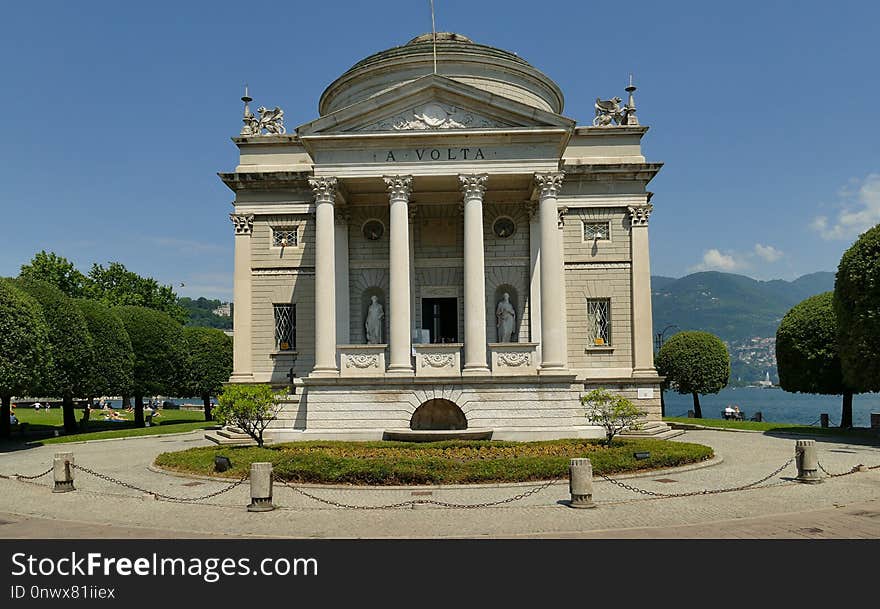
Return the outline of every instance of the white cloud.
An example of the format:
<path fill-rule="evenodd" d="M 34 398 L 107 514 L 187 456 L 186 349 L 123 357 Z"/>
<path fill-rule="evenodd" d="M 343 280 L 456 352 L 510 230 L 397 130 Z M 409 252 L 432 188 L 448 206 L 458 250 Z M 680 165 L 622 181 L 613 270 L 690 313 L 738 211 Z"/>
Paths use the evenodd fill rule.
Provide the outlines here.
<path fill-rule="evenodd" d="M 775 262 L 781 259 L 784 255 L 784 253 L 771 245 L 764 245 L 757 242 L 754 247 L 754 253 L 767 262 Z"/>
<path fill-rule="evenodd" d="M 719 250 L 714 248 L 704 252 L 702 261 L 688 270 L 693 271 L 718 270 L 727 272 L 744 269 L 749 265 L 745 261 L 736 259 L 734 253 L 723 253 Z"/>
<path fill-rule="evenodd" d="M 818 216 L 814 218 L 810 225 L 824 240 L 851 239 L 880 222 L 880 173 L 871 173 L 860 183 L 856 182 L 856 188 L 852 189 L 847 188 L 841 189 L 834 207 L 841 209 L 836 218 L 830 219 L 826 216 Z"/>

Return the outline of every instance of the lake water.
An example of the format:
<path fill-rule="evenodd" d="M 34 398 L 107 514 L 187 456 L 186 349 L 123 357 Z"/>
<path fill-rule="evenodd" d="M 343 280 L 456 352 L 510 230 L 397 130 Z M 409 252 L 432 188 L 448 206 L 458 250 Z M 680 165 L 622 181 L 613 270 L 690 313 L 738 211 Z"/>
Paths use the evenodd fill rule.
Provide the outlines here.
<path fill-rule="evenodd" d="M 833 426 L 839 425 L 840 420 L 842 397 L 795 393 L 789 393 L 777 388 L 769 389 L 743 387 L 745 388 L 726 388 L 717 394 L 701 395 L 700 402 L 703 416 L 707 418 L 721 418 L 721 411 L 728 405 L 738 405 L 748 418 L 752 417 L 756 411 L 761 411 L 764 421 L 810 425 L 819 420 L 821 413 L 827 413 Z M 870 427 L 870 412 L 880 412 L 880 393 L 854 395 L 853 402 L 853 426 L 858 427 Z M 667 416 L 687 416 L 687 411 L 693 409 L 692 395 L 683 395 L 667 390 L 664 394 Z"/>

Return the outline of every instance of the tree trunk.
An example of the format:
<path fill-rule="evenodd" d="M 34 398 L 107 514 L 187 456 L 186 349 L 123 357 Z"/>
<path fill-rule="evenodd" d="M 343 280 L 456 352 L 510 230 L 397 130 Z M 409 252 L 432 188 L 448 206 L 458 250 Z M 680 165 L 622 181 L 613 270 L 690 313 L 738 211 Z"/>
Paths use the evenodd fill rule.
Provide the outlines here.
<path fill-rule="evenodd" d="M 130 397 L 127 395 L 123 394 L 121 397 L 122 401 L 121 404 L 120 409 L 127 409 L 130 405 Z"/>
<path fill-rule="evenodd" d="M 210 394 L 203 394 L 202 398 L 203 400 L 205 421 L 213 421 L 213 416 L 212 412 Z"/>
<path fill-rule="evenodd" d="M 853 425 L 853 416 L 852 412 L 853 392 L 843 393 L 840 428 L 851 428 Z"/>
<path fill-rule="evenodd" d="M 134 419 L 135 427 L 145 427 L 144 411 L 143 396 L 139 395 L 136 395 L 135 398 Z"/>
<path fill-rule="evenodd" d="M 0 399 L 0 438 L 8 438 L 11 434 L 11 426 L 10 422 L 11 412 L 11 396 L 3 395 Z"/>
<path fill-rule="evenodd" d="M 702 415 L 701 408 L 699 400 L 699 396 L 697 393 L 693 393 L 693 402 L 694 408 L 695 418 L 703 418 Z"/>
<path fill-rule="evenodd" d="M 73 398 L 69 396 L 65 396 L 62 398 L 63 420 L 63 425 L 65 433 L 76 433 L 78 428 L 75 416 L 75 411 Z"/>

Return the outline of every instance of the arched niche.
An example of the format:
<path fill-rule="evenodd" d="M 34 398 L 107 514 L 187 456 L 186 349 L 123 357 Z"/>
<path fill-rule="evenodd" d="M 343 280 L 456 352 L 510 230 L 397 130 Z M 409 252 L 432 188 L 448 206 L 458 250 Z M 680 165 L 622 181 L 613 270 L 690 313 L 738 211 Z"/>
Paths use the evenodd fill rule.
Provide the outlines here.
<path fill-rule="evenodd" d="M 363 342 L 367 344 L 367 335 L 365 325 L 369 308 L 372 301 L 372 296 L 377 296 L 377 302 L 383 307 L 384 316 L 382 322 L 382 330 L 381 343 L 388 343 L 388 310 L 384 290 L 376 285 L 363 290 L 361 297 L 361 330 L 363 338 Z"/>
<path fill-rule="evenodd" d="M 509 300 L 515 312 L 515 318 L 513 326 L 513 332 L 509 342 L 519 342 L 519 328 L 523 313 L 518 290 L 513 285 L 507 284 L 501 284 L 496 287 L 492 307 L 492 318 L 495 322 L 489 330 L 490 342 L 502 342 L 499 333 L 496 314 L 498 304 L 502 299 L 506 292 L 509 296 Z"/>
<path fill-rule="evenodd" d="M 420 405 L 413 414 L 410 423 L 410 430 L 467 430 L 467 420 L 461 409 L 452 401 L 440 398 L 436 398 L 427 401 Z"/>

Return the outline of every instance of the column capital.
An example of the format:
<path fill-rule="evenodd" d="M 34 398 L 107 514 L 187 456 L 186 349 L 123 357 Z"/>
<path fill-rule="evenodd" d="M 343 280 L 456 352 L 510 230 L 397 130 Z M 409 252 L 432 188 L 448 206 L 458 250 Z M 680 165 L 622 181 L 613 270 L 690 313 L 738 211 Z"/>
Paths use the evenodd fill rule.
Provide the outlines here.
<path fill-rule="evenodd" d="M 560 229 L 564 228 L 564 224 L 565 222 L 564 218 L 568 211 L 568 206 L 559 206 L 557 209 L 557 227 Z"/>
<path fill-rule="evenodd" d="M 408 200 L 412 192 L 412 176 L 383 176 L 383 179 L 390 194 L 390 200 Z"/>
<path fill-rule="evenodd" d="M 647 226 L 649 217 L 653 209 L 653 204 L 647 203 L 642 205 L 628 206 L 628 208 L 631 218 L 632 227 L 641 226 Z"/>
<path fill-rule="evenodd" d="M 562 187 L 562 183 L 564 179 L 564 172 L 551 172 L 549 173 L 536 173 L 534 177 L 538 192 L 541 199 L 548 197 L 553 197 L 557 196 Z"/>
<path fill-rule="evenodd" d="M 253 214 L 242 214 L 230 213 L 229 218 L 234 223 L 235 235 L 252 235 L 254 216 Z"/>
<path fill-rule="evenodd" d="M 338 181 L 336 177 L 318 177 L 308 179 L 310 185 L 314 192 L 316 203 L 323 202 L 333 203 L 335 200 Z"/>
<path fill-rule="evenodd" d="M 459 174 L 460 186 L 465 198 L 477 198 L 482 199 L 486 190 L 486 183 L 488 179 L 488 174 Z"/>

